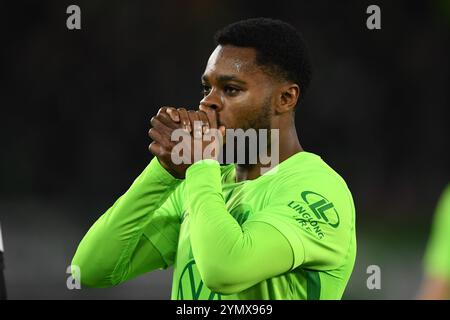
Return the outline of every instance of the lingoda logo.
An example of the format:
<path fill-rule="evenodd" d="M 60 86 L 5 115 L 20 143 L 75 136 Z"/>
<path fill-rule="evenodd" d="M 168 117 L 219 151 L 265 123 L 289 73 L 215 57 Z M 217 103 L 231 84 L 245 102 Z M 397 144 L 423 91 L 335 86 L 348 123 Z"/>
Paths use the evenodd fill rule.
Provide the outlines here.
<path fill-rule="evenodd" d="M 308 231 L 314 233 L 320 240 L 325 236 L 320 226 L 318 220 L 322 220 L 333 228 L 338 228 L 340 221 L 339 215 L 332 202 L 331 202 L 323 196 L 315 192 L 309 191 L 305 191 L 300 194 L 303 202 L 297 201 L 291 201 L 288 206 L 298 212 L 301 216 L 295 219 Z M 312 212 L 314 216 L 309 213 Z"/>
<path fill-rule="evenodd" d="M 311 191 L 304 191 L 301 195 L 302 199 L 309 205 L 309 207 L 318 219 L 322 219 L 330 225 L 331 227 L 336 228 L 339 226 L 340 220 L 339 215 L 332 202 L 328 201 L 326 198 L 319 194 Z"/>

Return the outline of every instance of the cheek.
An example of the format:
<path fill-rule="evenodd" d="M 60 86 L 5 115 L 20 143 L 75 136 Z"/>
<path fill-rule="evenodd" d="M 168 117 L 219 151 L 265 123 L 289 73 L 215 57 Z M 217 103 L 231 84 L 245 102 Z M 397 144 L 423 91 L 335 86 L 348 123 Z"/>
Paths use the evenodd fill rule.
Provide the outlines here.
<path fill-rule="evenodd" d="M 220 116 L 221 121 L 226 124 L 227 128 L 231 128 L 236 129 L 240 128 L 246 130 L 244 129 L 248 129 L 250 124 L 255 122 L 255 119 L 258 119 L 260 116 L 260 108 L 254 103 L 249 102 L 251 101 L 246 101 L 246 103 L 236 103 L 224 109 L 224 112 Z"/>
<path fill-rule="evenodd" d="M 243 113 L 251 113 L 257 111 L 258 107 L 259 107 L 261 98 L 259 97 L 254 93 L 252 93 L 248 91 L 242 93 L 236 97 L 229 99 L 227 105 L 228 103 L 229 108 L 228 109 L 240 114 Z"/>
<path fill-rule="evenodd" d="M 251 124 L 256 123 L 261 116 L 263 105 L 267 103 L 267 91 L 263 90 L 253 91 L 245 91 L 238 96 L 233 98 L 224 99 L 224 107 L 220 113 L 219 117 L 221 122 L 225 124 L 229 128 L 247 128 Z"/>

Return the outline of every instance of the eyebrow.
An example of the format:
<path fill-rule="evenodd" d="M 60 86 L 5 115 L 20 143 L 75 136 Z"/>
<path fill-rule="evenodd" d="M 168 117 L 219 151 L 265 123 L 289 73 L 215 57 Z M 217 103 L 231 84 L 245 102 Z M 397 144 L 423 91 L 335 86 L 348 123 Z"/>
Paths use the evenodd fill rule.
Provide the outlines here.
<path fill-rule="evenodd" d="M 231 75 L 219 75 L 217 78 L 218 82 L 225 82 L 232 81 L 237 82 L 242 84 L 246 84 L 246 82 L 242 80 L 241 80 L 235 76 Z M 208 80 L 208 77 L 205 75 L 202 75 L 201 80 L 206 82 L 210 82 Z"/>

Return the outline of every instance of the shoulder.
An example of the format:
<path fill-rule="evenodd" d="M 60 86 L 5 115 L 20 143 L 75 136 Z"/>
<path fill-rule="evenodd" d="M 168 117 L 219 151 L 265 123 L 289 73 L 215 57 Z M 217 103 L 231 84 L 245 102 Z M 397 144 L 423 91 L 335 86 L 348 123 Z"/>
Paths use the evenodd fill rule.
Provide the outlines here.
<path fill-rule="evenodd" d="M 260 212 L 261 216 L 256 215 L 252 219 L 264 220 L 274 226 L 287 237 L 296 255 L 296 265 L 303 264 L 308 267 L 321 268 L 334 268 L 340 266 L 346 261 L 354 256 L 355 233 L 355 211 L 352 196 L 343 178 L 319 157 L 313 154 L 306 153 L 290 159 L 285 163 L 281 163 L 277 171 L 270 176 L 265 177 L 271 183 L 266 187 L 269 195 L 265 209 Z"/>
<path fill-rule="evenodd" d="M 278 171 L 273 175 L 270 187 L 269 203 L 286 204 L 294 209 L 296 208 L 305 207 L 309 209 L 314 213 L 319 215 L 336 216 L 334 219 L 345 220 L 352 225 L 354 222 L 355 209 L 352 195 L 344 179 L 318 156 L 310 153 L 305 153 L 297 156 L 297 158 L 288 159 L 290 162 L 285 164 L 281 163 Z"/>
<path fill-rule="evenodd" d="M 341 196 L 346 194 L 351 195 L 348 186 L 344 179 L 319 156 L 308 152 L 301 152 L 281 163 L 272 175 L 272 184 L 273 190 L 284 190 L 291 189 L 299 191 L 300 190 L 307 187 L 330 194 L 337 194 Z"/>

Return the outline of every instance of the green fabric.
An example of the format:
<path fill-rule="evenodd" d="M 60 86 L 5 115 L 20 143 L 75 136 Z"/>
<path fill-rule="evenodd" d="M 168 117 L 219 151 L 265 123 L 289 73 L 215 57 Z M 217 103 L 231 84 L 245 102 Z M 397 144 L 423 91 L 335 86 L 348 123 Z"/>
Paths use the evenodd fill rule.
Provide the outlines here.
<path fill-rule="evenodd" d="M 450 280 L 450 243 L 449 239 L 450 231 L 450 184 L 444 191 L 439 201 L 436 209 L 430 237 L 425 256 L 425 271 L 430 276 L 442 278 Z"/>
<path fill-rule="evenodd" d="M 173 262 L 174 257 L 167 254 L 167 250 L 163 250 L 166 254 L 162 256 L 144 233 L 148 229 L 149 221 L 153 218 L 153 225 L 163 232 L 159 235 L 165 238 L 162 242 L 176 248 L 179 226 L 179 218 L 176 213 L 178 208 L 172 206 L 172 202 L 169 197 L 181 182 L 173 177 L 162 168 L 155 157 L 150 164 L 134 182 L 128 191 L 114 203 L 112 207 L 95 222 L 80 243 L 71 264 L 80 267 L 80 281 L 84 286 L 93 287 L 106 287 L 118 284 L 145 272 L 166 267 Z M 163 225 L 158 217 L 156 212 L 164 216 Z M 74 277 L 79 275 L 73 271 Z M 159 240 L 154 236 L 154 241 Z"/>
<path fill-rule="evenodd" d="M 353 268 L 356 254 L 355 213 L 352 197 L 343 179 L 318 156 L 307 152 L 299 152 L 255 180 L 235 182 L 235 165 L 221 166 L 214 160 L 202 160 L 189 167 L 183 183 L 169 175 L 155 159 L 133 185 L 104 216 L 99 219 L 81 242 L 72 264 L 80 265 L 82 282 L 88 271 L 90 285 L 101 286 L 105 283 L 116 284 L 153 269 L 174 266 L 171 299 L 341 299 Z"/>

